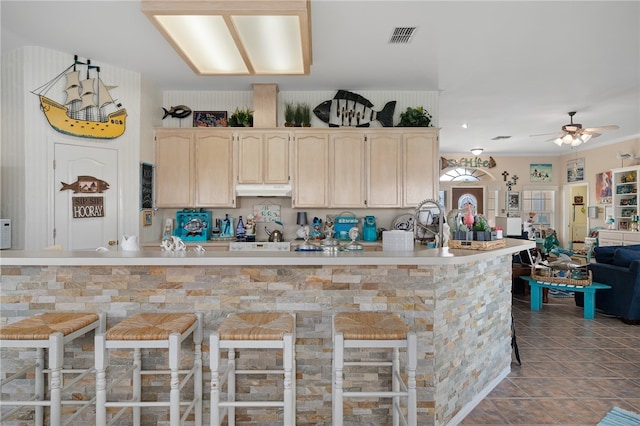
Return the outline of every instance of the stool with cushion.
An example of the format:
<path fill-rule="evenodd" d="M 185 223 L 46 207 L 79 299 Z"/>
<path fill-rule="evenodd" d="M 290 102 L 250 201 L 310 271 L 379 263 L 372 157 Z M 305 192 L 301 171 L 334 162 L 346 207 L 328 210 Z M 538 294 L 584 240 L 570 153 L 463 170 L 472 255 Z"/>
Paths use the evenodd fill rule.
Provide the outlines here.
<path fill-rule="evenodd" d="M 107 331 L 106 335 L 102 334 L 96 335 L 95 354 L 96 378 L 96 425 L 101 426 L 107 424 L 107 407 L 121 407 L 111 418 L 112 423 L 131 408 L 133 413 L 133 425 L 140 425 L 141 407 L 169 407 L 169 425 L 174 426 L 183 425 L 188 415 L 193 412 L 196 425 L 202 425 L 202 315 L 190 313 L 168 313 L 164 314 L 146 313 L 138 313 L 127 318 Z M 170 375 L 169 401 L 142 401 L 142 375 Z M 120 375 L 107 381 L 107 369 L 110 349 L 133 350 L 133 364 Z M 160 370 L 143 370 L 141 349 L 168 349 L 168 369 Z M 109 391 L 122 380 L 131 376 L 132 390 L 132 399 L 127 401 L 108 401 Z M 194 346 L 193 363 L 189 369 L 180 370 L 181 356 L 181 343 L 191 335 Z M 182 390 L 189 380 L 193 380 L 193 398 L 186 402 L 181 402 Z M 181 407 L 186 407 L 183 414 Z"/>
<path fill-rule="evenodd" d="M 0 386 L 5 386 L 17 379 L 22 379 L 27 371 L 34 370 L 35 388 L 33 398 L 26 400 L 1 400 L 0 406 L 16 406 L 11 410 L 3 413 L 0 421 L 4 424 L 5 420 L 15 414 L 25 406 L 35 407 L 35 425 L 44 425 L 44 407 L 49 407 L 50 425 L 60 425 L 62 421 L 62 405 L 77 405 L 77 409 L 65 419 L 65 424 L 69 424 L 96 400 L 88 398 L 81 399 L 66 397 L 66 390 L 93 372 L 93 365 L 82 368 L 73 369 L 66 366 L 64 357 L 65 349 L 74 339 L 82 337 L 92 330 L 103 331 L 103 324 L 99 315 L 91 313 L 44 313 L 0 327 L 0 348 L 34 348 L 36 352 L 35 363 L 2 380 Z M 73 379 L 66 383 L 64 375 L 73 375 Z M 48 358 L 48 368 L 45 368 L 45 354 Z M 48 393 L 45 392 L 45 381 L 48 381 Z"/>
<path fill-rule="evenodd" d="M 344 421 L 343 403 L 345 398 L 391 398 L 393 425 L 398 425 L 401 419 L 406 424 L 413 426 L 417 425 L 417 399 L 416 388 L 417 342 L 415 333 L 411 332 L 403 320 L 397 314 L 382 312 L 335 313 L 333 321 L 333 426 L 341 426 Z M 384 390 L 374 389 L 365 389 L 366 383 L 361 384 L 362 388 L 344 389 L 345 383 L 349 377 L 345 367 L 366 367 L 391 367 L 391 389 Z M 392 350 L 391 361 L 356 361 L 350 356 L 347 361 L 346 349 L 374 349 L 376 348 Z M 400 367 L 400 349 L 406 349 L 406 382 L 402 379 Z M 400 398 L 406 399 L 406 417 L 402 412 Z"/>
<path fill-rule="evenodd" d="M 216 332 L 212 333 L 210 337 L 211 397 L 211 426 L 219 426 L 224 416 L 222 409 L 227 409 L 228 425 L 235 425 L 235 407 L 244 407 L 283 408 L 283 425 L 294 425 L 296 420 L 295 415 L 296 394 L 295 381 L 296 374 L 295 355 L 295 315 L 286 313 L 234 313 L 226 317 Z M 275 374 L 283 377 L 283 394 L 280 400 L 236 400 L 236 375 Z M 282 351 L 282 368 L 259 370 L 248 364 L 242 369 L 236 369 L 236 349 L 274 349 Z M 220 350 L 228 350 L 228 361 L 226 371 L 220 372 Z M 222 402 L 220 398 L 225 378 L 227 383 L 227 400 Z"/>

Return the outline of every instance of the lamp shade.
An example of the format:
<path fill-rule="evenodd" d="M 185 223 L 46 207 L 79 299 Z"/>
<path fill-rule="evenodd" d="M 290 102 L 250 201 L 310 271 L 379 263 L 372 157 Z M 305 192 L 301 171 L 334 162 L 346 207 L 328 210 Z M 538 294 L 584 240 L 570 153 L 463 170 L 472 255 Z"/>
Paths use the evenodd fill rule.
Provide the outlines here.
<path fill-rule="evenodd" d="M 296 223 L 299 225 L 303 226 L 308 224 L 307 215 L 307 213 L 305 212 L 298 212 L 297 215 L 297 219 Z"/>

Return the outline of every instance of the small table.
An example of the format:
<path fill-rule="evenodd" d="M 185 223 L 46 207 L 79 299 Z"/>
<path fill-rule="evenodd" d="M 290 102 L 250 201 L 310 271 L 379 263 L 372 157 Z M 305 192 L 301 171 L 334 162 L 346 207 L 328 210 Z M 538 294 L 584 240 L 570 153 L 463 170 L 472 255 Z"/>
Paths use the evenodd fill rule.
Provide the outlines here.
<path fill-rule="evenodd" d="M 529 282 L 531 289 L 531 311 L 538 311 L 542 306 L 542 289 L 545 288 L 558 289 L 584 293 L 584 319 L 594 319 L 595 315 L 595 294 L 596 290 L 605 289 L 610 289 L 611 286 L 601 283 L 593 282 L 588 286 L 579 286 L 566 284 L 539 282 L 528 276 L 521 276 L 520 278 Z"/>

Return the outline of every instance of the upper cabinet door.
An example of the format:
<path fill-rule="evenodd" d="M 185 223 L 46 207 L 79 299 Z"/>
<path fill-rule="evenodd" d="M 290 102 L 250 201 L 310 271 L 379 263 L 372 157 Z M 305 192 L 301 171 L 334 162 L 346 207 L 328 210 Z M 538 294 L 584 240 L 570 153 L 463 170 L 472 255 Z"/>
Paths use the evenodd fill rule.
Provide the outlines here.
<path fill-rule="evenodd" d="M 288 184 L 290 179 L 289 160 L 289 132 L 253 131 L 240 131 L 238 135 L 238 184 Z"/>
<path fill-rule="evenodd" d="M 380 132 L 367 132 L 367 179 L 368 185 L 366 202 L 368 207 L 385 208 L 401 206 L 401 190 L 402 186 L 400 169 L 401 161 L 401 138 L 400 133 Z"/>
<path fill-rule="evenodd" d="M 235 197 L 233 149 L 233 133 L 229 131 L 204 131 L 195 133 L 195 198 L 197 207 L 235 207 Z"/>
<path fill-rule="evenodd" d="M 264 175 L 264 183 L 269 184 L 284 184 L 289 183 L 290 179 L 289 141 L 291 135 L 287 132 L 264 132 L 264 144 L 263 155 L 264 161 L 263 165 Z"/>
<path fill-rule="evenodd" d="M 347 132 L 345 133 L 332 133 L 330 137 L 330 149 L 331 191 L 331 196 L 330 207 L 351 208 L 361 208 L 366 207 L 365 202 L 365 140 L 364 133 Z"/>
<path fill-rule="evenodd" d="M 245 184 L 252 184 L 263 183 L 263 134 L 255 132 L 250 133 L 246 132 L 238 132 L 238 183 Z"/>
<path fill-rule="evenodd" d="M 310 132 L 296 132 L 294 144 L 294 169 L 293 190 L 292 207 L 328 207 L 329 201 L 328 193 L 329 187 L 329 141 L 327 132 Z"/>
<path fill-rule="evenodd" d="M 163 207 L 178 208 L 194 206 L 193 189 L 193 183 L 194 177 L 192 163 L 192 149 L 193 133 L 182 130 L 156 130 L 156 146 L 155 187 L 156 207 Z"/>
<path fill-rule="evenodd" d="M 429 131 L 424 131 L 408 132 L 403 134 L 403 180 L 404 184 L 403 203 L 403 207 L 415 207 L 426 199 L 433 199 L 438 200 L 439 179 L 438 154 L 438 138 L 436 129 Z"/>

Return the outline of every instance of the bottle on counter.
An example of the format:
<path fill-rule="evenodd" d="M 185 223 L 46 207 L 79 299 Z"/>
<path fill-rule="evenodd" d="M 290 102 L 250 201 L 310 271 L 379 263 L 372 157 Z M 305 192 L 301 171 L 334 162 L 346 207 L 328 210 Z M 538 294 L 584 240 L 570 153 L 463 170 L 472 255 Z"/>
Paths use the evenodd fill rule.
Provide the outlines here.
<path fill-rule="evenodd" d="M 241 238 L 245 236 L 245 228 L 242 217 L 240 214 L 236 230 L 236 237 L 240 237 Z"/>

